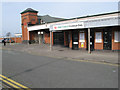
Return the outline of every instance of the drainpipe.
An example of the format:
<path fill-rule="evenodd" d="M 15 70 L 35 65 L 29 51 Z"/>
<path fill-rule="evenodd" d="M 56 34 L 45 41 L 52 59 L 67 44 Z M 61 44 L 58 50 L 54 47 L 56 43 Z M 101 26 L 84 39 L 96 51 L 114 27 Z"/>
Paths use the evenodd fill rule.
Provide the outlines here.
<path fill-rule="evenodd" d="M 90 28 L 88 28 L 88 53 L 91 53 L 90 46 Z"/>

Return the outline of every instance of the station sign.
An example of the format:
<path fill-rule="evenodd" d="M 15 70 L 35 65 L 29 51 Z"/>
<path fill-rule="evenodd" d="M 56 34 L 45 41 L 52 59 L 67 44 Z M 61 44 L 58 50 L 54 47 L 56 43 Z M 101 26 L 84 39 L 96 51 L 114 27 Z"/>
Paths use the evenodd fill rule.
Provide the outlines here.
<path fill-rule="evenodd" d="M 71 29 L 84 28 L 84 23 L 83 22 L 79 22 L 77 23 L 73 23 L 63 24 L 57 25 L 53 25 L 53 30 L 67 30 Z"/>

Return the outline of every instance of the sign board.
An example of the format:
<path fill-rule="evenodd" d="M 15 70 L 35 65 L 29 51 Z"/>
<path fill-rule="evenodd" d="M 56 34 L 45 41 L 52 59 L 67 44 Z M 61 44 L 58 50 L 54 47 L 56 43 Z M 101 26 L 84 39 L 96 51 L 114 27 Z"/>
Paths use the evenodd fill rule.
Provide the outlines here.
<path fill-rule="evenodd" d="M 73 42 L 73 44 L 78 44 L 78 42 Z"/>
<path fill-rule="evenodd" d="M 82 41 L 81 46 L 82 47 L 84 47 L 84 43 Z"/>
<path fill-rule="evenodd" d="M 79 42 L 85 42 L 85 33 L 83 32 L 84 33 L 80 33 L 80 35 Z"/>
<path fill-rule="evenodd" d="M 102 43 L 102 32 L 96 32 L 95 35 L 95 42 L 98 43 Z"/>
<path fill-rule="evenodd" d="M 66 30 L 69 29 L 67 30 L 71 29 L 84 28 L 84 26 L 83 22 L 79 22 L 77 23 L 73 23 L 63 24 L 57 25 L 53 25 L 53 30 Z"/>
<path fill-rule="evenodd" d="M 28 31 L 33 31 L 38 30 L 49 29 L 50 28 L 50 24 L 44 24 L 42 25 L 36 25 L 27 27 Z"/>

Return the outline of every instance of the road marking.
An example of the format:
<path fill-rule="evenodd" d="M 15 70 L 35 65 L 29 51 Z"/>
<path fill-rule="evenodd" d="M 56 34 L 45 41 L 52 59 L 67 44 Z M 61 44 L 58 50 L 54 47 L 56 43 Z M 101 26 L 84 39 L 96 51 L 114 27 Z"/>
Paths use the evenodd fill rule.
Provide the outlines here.
<path fill-rule="evenodd" d="M 1 78 L 0 79 L 0 80 L 6 83 L 15 88 L 19 89 L 20 87 L 17 86 L 9 82 L 8 81 Z"/>
<path fill-rule="evenodd" d="M 17 82 L 16 82 L 13 80 L 4 76 L 0 74 L 0 78 L 1 76 L 0 80 L 6 83 L 15 88 L 19 88 L 21 90 L 20 88 L 25 88 L 23 89 L 32 90 L 27 87 Z M 1 78 L 2 78 L 2 79 L 1 80 Z"/>
<path fill-rule="evenodd" d="M 29 54 L 34 55 L 43 56 L 52 58 L 61 59 L 74 61 L 85 62 L 91 63 L 102 64 L 113 66 L 118 66 L 116 67 L 120 66 L 119 64 L 115 64 L 103 62 L 96 61 L 84 60 L 77 59 L 65 58 L 65 59 L 62 57 L 51 56 L 43 55 L 39 55 L 38 53 L 28 52 Z"/>
<path fill-rule="evenodd" d="M 65 59 L 68 60 L 74 61 L 85 62 L 94 63 L 98 64 L 102 64 L 114 66 L 118 66 L 116 67 L 120 66 L 120 65 L 116 64 L 114 64 L 102 62 L 93 61 L 83 60 L 71 59 Z"/>

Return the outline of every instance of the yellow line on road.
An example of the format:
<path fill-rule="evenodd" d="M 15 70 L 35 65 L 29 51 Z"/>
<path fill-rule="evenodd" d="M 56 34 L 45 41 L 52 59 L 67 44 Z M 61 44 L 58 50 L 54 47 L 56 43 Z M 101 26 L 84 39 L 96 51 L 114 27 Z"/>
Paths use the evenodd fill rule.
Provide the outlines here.
<path fill-rule="evenodd" d="M 24 89 L 31 90 L 29 88 L 16 82 L 15 81 L 4 76 L 0 74 L 0 78 L 1 76 L 2 78 L 7 80 L 18 86 L 21 86 L 18 88 L 22 87 L 20 88 L 26 88 Z"/>
<path fill-rule="evenodd" d="M 120 65 L 116 64 L 114 64 L 102 62 L 93 61 L 83 60 L 71 59 L 66 59 L 69 60 L 74 61 L 87 62 L 91 63 L 102 64 L 114 66 L 118 66 L 116 67 L 120 66 Z"/>
<path fill-rule="evenodd" d="M 9 82 L 8 81 L 1 78 L 0 79 L 0 80 L 8 84 L 13 87 L 18 89 L 21 90 L 20 87 L 17 86 Z"/>
<path fill-rule="evenodd" d="M 67 58 L 65 59 L 61 57 L 51 56 L 44 55 L 40 55 L 37 53 L 28 52 L 32 55 L 36 55 L 48 57 L 52 58 L 61 59 L 74 61 L 85 62 L 98 64 L 101 64 L 113 66 L 118 66 L 116 67 L 120 66 L 119 64 L 106 63 L 106 62 L 93 61 L 91 60 L 92 61 L 88 60 L 84 60 L 76 59 Z"/>

